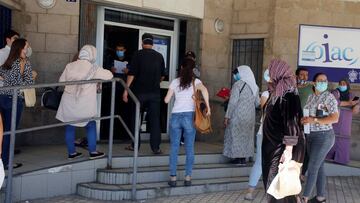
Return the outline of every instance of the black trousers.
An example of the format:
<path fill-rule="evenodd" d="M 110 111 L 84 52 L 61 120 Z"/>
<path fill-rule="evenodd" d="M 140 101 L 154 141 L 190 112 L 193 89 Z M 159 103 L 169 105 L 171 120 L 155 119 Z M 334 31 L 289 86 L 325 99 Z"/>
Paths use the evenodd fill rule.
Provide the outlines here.
<path fill-rule="evenodd" d="M 160 149 L 161 139 L 160 118 L 160 92 L 159 94 L 153 93 L 147 93 L 143 94 L 136 94 L 136 95 L 140 102 L 140 110 L 141 116 L 140 118 L 142 122 L 143 117 L 145 110 L 147 113 L 147 126 L 149 130 L 150 134 L 150 145 L 151 149 L 155 152 L 159 150 Z M 135 105 L 133 102 L 133 106 L 132 104 L 134 110 L 132 114 L 132 127 L 131 125 L 132 132 L 135 132 Z M 141 144 L 141 140 L 140 131 L 139 133 L 139 149 Z M 132 146 L 134 146 L 134 143 L 132 143 Z M 141 125 L 141 121 L 140 124 L 139 129 Z"/>

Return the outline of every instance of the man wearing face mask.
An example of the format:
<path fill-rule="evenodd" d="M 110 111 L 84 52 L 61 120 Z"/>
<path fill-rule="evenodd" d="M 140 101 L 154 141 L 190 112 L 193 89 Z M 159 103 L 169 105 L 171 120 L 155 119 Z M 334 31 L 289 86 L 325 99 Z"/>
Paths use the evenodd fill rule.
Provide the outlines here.
<path fill-rule="evenodd" d="M 304 68 L 299 68 L 296 70 L 297 86 L 299 92 L 299 96 L 301 101 L 301 107 L 303 108 L 305 105 L 310 94 L 312 94 L 312 87 L 311 83 L 308 82 L 308 70 Z"/>
<path fill-rule="evenodd" d="M 112 65 L 111 71 L 112 71 L 115 77 L 120 77 L 125 80 L 126 80 L 126 75 L 128 72 L 128 62 L 126 58 L 126 49 L 123 43 L 118 43 L 115 50 L 116 51 L 115 53 L 116 55 Z"/>

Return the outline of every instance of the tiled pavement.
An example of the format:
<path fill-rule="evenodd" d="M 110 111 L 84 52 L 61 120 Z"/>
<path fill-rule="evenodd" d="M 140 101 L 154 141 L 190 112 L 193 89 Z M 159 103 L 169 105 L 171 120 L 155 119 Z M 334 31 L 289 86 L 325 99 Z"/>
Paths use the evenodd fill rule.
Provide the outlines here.
<path fill-rule="evenodd" d="M 246 191 L 231 191 L 225 192 L 207 193 L 195 195 L 180 196 L 168 197 L 148 200 L 136 201 L 142 203 L 206 203 L 261 203 L 265 202 L 265 194 L 263 188 L 255 191 L 255 199 L 251 201 L 244 200 L 244 198 Z M 360 203 L 360 177 L 327 177 L 327 203 Z M 72 195 L 74 196 L 64 196 L 47 199 L 31 200 L 27 202 L 20 202 L 23 203 L 91 203 L 113 203 L 108 201 L 100 201 L 88 199 Z M 129 203 L 132 201 L 117 201 L 120 203 Z"/>

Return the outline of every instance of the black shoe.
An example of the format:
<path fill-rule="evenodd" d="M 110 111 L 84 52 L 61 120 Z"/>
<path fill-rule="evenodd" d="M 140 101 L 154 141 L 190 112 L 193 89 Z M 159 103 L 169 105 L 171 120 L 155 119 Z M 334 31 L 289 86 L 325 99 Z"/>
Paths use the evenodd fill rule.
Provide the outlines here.
<path fill-rule="evenodd" d="M 14 155 L 17 155 L 21 153 L 21 150 L 19 149 L 15 149 L 14 151 Z"/>
<path fill-rule="evenodd" d="M 164 153 L 159 149 L 155 151 L 153 151 L 153 154 L 157 155 L 162 154 Z"/>
<path fill-rule="evenodd" d="M 13 165 L 13 169 L 19 168 L 20 167 L 24 165 L 21 163 L 16 163 L 14 164 Z M 8 166 L 4 166 L 4 170 L 8 170 Z"/>
<path fill-rule="evenodd" d="M 184 180 L 184 186 L 186 186 L 187 187 L 192 185 L 192 184 L 191 180 Z"/>
<path fill-rule="evenodd" d="M 318 200 L 316 196 L 315 197 L 309 200 L 308 202 L 313 203 L 326 203 L 326 199 L 325 199 L 321 201 Z"/>
<path fill-rule="evenodd" d="M 101 158 L 105 156 L 105 153 L 96 151 L 97 152 L 90 153 L 89 158 L 90 159 L 94 159 Z"/>
<path fill-rule="evenodd" d="M 233 164 L 239 164 L 240 162 L 240 158 L 235 158 L 231 160 L 230 163 Z"/>
<path fill-rule="evenodd" d="M 238 165 L 246 165 L 246 158 L 240 158 L 240 161 Z"/>
<path fill-rule="evenodd" d="M 171 187 L 176 187 L 177 185 L 177 181 L 176 180 L 174 181 L 170 180 L 169 182 L 168 180 L 168 185 Z"/>
<path fill-rule="evenodd" d="M 68 156 L 68 160 L 73 160 L 71 159 L 79 158 L 83 156 L 82 153 L 76 152 L 73 154 L 69 154 Z"/>

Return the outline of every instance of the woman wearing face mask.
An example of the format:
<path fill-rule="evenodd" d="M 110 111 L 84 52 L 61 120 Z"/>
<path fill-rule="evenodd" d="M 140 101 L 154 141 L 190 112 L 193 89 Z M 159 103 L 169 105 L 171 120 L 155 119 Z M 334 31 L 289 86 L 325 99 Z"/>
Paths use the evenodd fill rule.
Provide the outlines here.
<path fill-rule="evenodd" d="M 8 86 L 29 85 L 34 83 L 34 79 L 32 73 L 32 67 L 29 60 L 27 58 L 27 52 L 29 45 L 28 41 L 20 38 L 15 40 L 12 44 L 9 56 L 3 65 L 0 70 L 0 75 L 3 79 L 4 87 Z M 11 127 L 12 98 L 13 92 L 12 90 L 0 90 L 0 106 L 4 121 L 4 131 L 9 131 Z M 3 140 L 2 157 L 3 163 L 5 168 L 8 168 L 9 155 L 10 139 L 10 135 L 5 135 Z M 18 126 L 23 109 L 24 96 L 19 90 L 18 93 L 16 122 L 16 126 Z M 18 168 L 23 164 L 17 163 L 12 168 Z"/>
<path fill-rule="evenodd" d="M 302 118 L 302 124 L 310 124 L 310 134 L 307 135 L 307 151 L 309 156 L 308 169 L 308 176 L 303 194 L 303 202 L 307 202 L 316 184 L 317 197 L 314 197 L 314 201 L 319 202 L 326 202 L 325 193 L 326 177 L 324 169 L 324 161 L 327 154 L 334 144 L 335 136 L 333 129 L 332 124 L 337 123 L 339 118 L 338 103 L 335 97 L 328 90 L 328 83 L 327 76 L 323 73 L 318 73 L 313 77 L 314 87 L 314 93 L 310 95 L 304 108 L 309 110 L 311 116 Z"/>
<path fill-rule="evenodd" d="M 262 127 L 262 123 L 264 116 L 263 114 L 261 118 L 261 123 L 258 132 L 256 136 L 256 157 L 255 162 L 252 168 L 250 173 L 248 187 L 249 185 L 248 191 L 245 196 L 244 199 L 249 200 L 253 200 L 254 198 L 254 194 L 253 194 L 255 190 L 262 173 L 262 167 L 261 161 L 262 163 L 261 154 L 261 149 L 263 137 Z M 269 91 L 265 90 L 261 95 L 260 102 L 261 109 L 264 109 L 266 103 L 269 97 Z M 269 70 L 267 69 L 264 73 L 264 79 L 268 84 L 270 81 Z"/>
<path fill-rule="evenodd" d="M 254 149 L 253 148 L 254 144 L 255 112 L 255 108 L 259 103 L 259 98 L 258 93 L 259 89 L 257 85 L 252 71 L 249 66 L 243 65 L 233 71 L 233 75 L 235 82 L 231 90 L 231 95 L 229 101 L 228 108 L 226 112 L 224 120 L 225 132 L 224 146 L 223 155 L 232 159 L 231 163 L 245 165 L 246 163 L 246 158 L 253 156 Z"/>
<path fill-rule="evenodd" d="M 305 144 L 305 140 L 300 121 L 302 116 L 302 111 L 299 96 L 296 87 L 296 81 L 295 76 L 289 65 L 284 61 L 278 59 L 274 59 L 270 63 L 268 67 L 271 79 L 268 85 L 270 96 L 264 111 L 263 131 L 262 154 L 262 170 L 264 186 L 267 192 L 274 178 L 278 173 L 278 167 L 281 162 L 289 162 L 291 159 L 301 164 L 304 158 Z M 278 202 L 287 203 L 296 203 L 298 199 L 295 195 L 285 197 L 277 200 L 272 195 L 267 195 L 267 202 L 270 203 Z"/>
<path fill-rule="evenodd" d="M 333 125 L 334 132 L 336 136 L 335 139 L 335 143 L 333 147 L 328 154 L 327 159 L 328 159 L 340 164 L 347 164 L 350 159 L 350 145 L 351 127 L 353 114 L 359 113 L 359 100 L 350 90 L 350 84 L 347 79 L 344 79 L 339 82 L 339 87 L 332 92 L 335 97 L 338 101 L 340 114 L 339 118 L 339 122 L 334 124 Z"/>
<path fill-rule="evenodd" d="M 78 85 L 69 85 L 65 87 L 56 116 L 57 119 L 63 122 L 77 121 L 83 119 L 95 117 L 97 113 L 97 101 L 96 97 L 97 85 L 95 82 L 90 84 Z M 95 65 L 96 53 L 96 48 L 91 45 L 85 45 L 79 52 L 78 60 L 67 64 L 58 82 L 98 79 L 108 80 L 112 78 L 113 76 L 111 72 Z M 75 127 L 86 127 L 88 144 L 89 158 L 92 159 L 103 157 L 104 153 L 96 151 L 96 121 L 89 121 L 91 122 L 79 123 L 66 126 L 65 134 L 65 138 L 67 146 L 69 160 L 81 157 L 82 153 L 76 152 L 74 143 L 75 137 Z"/>

